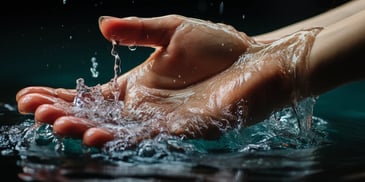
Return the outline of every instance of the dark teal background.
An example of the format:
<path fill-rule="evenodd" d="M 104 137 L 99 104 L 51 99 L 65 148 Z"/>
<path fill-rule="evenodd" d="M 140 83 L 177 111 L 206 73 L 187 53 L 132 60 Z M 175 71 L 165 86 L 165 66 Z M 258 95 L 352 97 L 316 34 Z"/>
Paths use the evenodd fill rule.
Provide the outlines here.
<path fill-rule="evenodd" d="M 87 85 L 93 85 L 109 81 L 113 76 L 113 70 L 114 58 L 110 55 L 111 43 L 104 39 L 101 35 L 98 28 L 98 17 L 105 15 L 121 17 L 130 16 L 150 17 L 171 14 L 177 14 L 229 24 L 249 35 L 254 35 L 267 32 L 310 17 L 335 7 L 347 1 L 343 0 L 275 0 L 271 1 L 263 0 L 221 1 L 213 0 L 118 0 L 112 1 L 80 0 L 67 0 L 65 5 L 61 0 L 50 0 L 46 1 L 11 1 L 2 4 L 0 8 L 1 21 L 0 32 L 0 102 L 5 103 L 15 104 L 15 93 L 22 88 L 35 85 L 57 87 L 74 88 L 76 79 L 81 77 L 85 79 Z M 330 127 L 335 129 L 331 138 L 336 143 L 334 146 L 325 148 L 320 152 L 318 161 L 322 161 L 319 165 L 331 172 L 330 176 L 335 176 L 353 170 L 364 171 L 365 161 L 363 154 L 365 150 L 365 95 L 365 81 L 360 81 L 345 85 L 321 95 L 315 107 L 314 114 L 329 122 Z M 136 51 L 131 51 L 126 47 L 118 47 L 119 52 L 122 62 L 122 68 L 124 72 L 145 60 L 153 50 L 149 48 L 138 47 Z M 90 71 L 92 56 L 99 64 L 99 78 L 93 78 Z M 2 166 L 11 169 L 16 165 L 15 160 L 5 158 L 0 161 Z M 346 74 L 347 70 L 343 70 L 340 74 Z M 219 8 L 223 1 L 224 7 Z M 12 178 L 17 174 L 11 174 Z"/>

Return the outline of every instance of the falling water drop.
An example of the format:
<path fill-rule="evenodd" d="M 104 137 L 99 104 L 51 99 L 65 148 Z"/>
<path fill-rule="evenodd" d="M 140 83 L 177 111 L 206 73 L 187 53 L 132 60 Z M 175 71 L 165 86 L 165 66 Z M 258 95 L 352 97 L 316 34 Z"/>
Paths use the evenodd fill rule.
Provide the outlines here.
<path fill-rule="evenodd" d="M 222 1 L 219 6 L 219 14 L 222 15 L 224 10 L 224 5 L 223 1 Z"/>
<path fill-rule="evenodd" d="M 120 91 L 119 90 L 120 87 L 119 86 L 117 79 L 121 72 L 121 60 L 118 53 L 117 49 L 118 43 L 117 41 L 113 40 L 112 42 L 112 46 L 111 55 L 114 56 L 114 76 L 110 83 L 111 85 L 112 92 L 114 96 L 115 101 L 117 101 L 118 100 Z"/>
<path fill-rule="evenodd" d="M 97 78 L 99 74 L 99 72 L 97 70 L 98 64 L 95 57 L 93 57 L 91 58 L 92 66 L 90 69 L 91 73 L 92 73 L 92 77 L 95 78 Z"/>

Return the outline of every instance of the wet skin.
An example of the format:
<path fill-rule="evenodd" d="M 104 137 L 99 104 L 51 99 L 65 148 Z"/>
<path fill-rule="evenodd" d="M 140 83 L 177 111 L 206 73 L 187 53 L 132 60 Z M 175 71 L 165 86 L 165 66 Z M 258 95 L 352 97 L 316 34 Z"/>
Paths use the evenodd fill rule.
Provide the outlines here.
<path fill-rule="evenodd" d="M 228 25 L 221 24 L 174 15 L 153 18 L 144 18 L 131 17 L 122 19 L 110 17 L 101 17 L 99 23 L 101 32 L 108 41 L 117 41 L 119 45 L 132 45 L 154 47 L 155 51 L 145 62 L 119 77 L 118 82 L 121 88 L 121 93 L 119 99 L 124 101 L 125 106 L 121 111 L 124 117 L 140 122 L 151 120 L 156 120 L 156 126 L 144 131 L 133 143 L 156 135 L 161 132 L 166 132 L 170 134 L 187 138 L 200 138 L 215 139 L 223 132 L 240 124 L 247 126 L 257 123 L 279 108 L 292 104 L 293 95 L 296 91 L 294 82 L 298 81 L 293 70 L 297 69 L 295 74 L 301 74 L 300 70 L 291 64 L 289 58 L 277 53 L 278 49 L 285 48 L 288 44 L 283 44 L 275 49 L 264 49 L 275 44 L 275 40 L 257 42 L 252 38 Z M 117 135 L 113 129 L 102 127 L 87 119 L 76 117 L 62 109 L 59 104 L 71 107 L 76 91 L 71 89 L 40 87 L 26 87 L 19 91 L 16 96 L 19 112 L 25 114 L 34 113 L 35 121 L 52 124 L 55 133 L 59 135 L 77 138 L 82 138 L 84 144 L 88 146 L 102 147 L 105 143 L 114 139 Z M 107 100 L 113 97 L 107 83 L 102 86 L 103 94 Z M 237 122 L 240 118 L 244 118 L 242 123 Z M 246 57 L 243 62 L 240 56 Z"/>

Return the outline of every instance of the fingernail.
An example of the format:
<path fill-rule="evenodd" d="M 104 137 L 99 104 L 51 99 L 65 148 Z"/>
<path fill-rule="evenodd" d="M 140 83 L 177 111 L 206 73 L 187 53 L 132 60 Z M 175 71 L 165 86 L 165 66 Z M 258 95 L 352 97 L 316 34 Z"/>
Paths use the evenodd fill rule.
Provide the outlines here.
<path fill-rule="evenodd" d="M 101 25 L 101 23 L 107 19 L 112 18 L 111 16 L 100 16 L 98 20 L 99 25 Z"/>

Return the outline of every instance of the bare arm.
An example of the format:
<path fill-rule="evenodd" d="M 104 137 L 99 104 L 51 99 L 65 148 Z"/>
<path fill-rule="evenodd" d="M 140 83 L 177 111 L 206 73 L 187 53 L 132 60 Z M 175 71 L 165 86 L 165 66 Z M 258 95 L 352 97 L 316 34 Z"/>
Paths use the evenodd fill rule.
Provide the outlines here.
<path fill-rule="evenodd" d="M 354 0 L 340 6 L 326 12 L 313 17 L 287 26 L 276 30 L 274 31 L 259 35 L 255 36 L 254 38 L 258 40 L 262 40 L 275 39 L 279 38 L 283 36 L 304 28 L 317 27 L 326 27 L 353 15 L 365 9 L 365 1 L 363 0 Z"/>
<path fill-rule="evenodd" d="M 343 84 L 365 78 L 365 72 L 363 67 L 365 59 L 365 9 L 323 29 L 317 37 L 314 43 L 309 59 L 306 75 L 305 75 L 308 85 L 304 85 L 310 89 L 303 95 L 317 95 Z"/>

